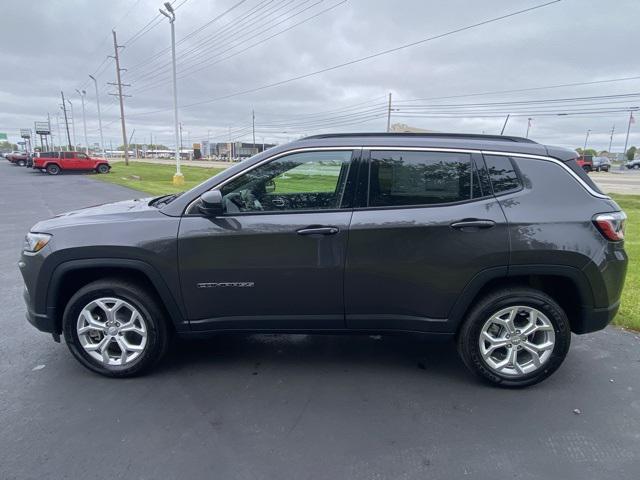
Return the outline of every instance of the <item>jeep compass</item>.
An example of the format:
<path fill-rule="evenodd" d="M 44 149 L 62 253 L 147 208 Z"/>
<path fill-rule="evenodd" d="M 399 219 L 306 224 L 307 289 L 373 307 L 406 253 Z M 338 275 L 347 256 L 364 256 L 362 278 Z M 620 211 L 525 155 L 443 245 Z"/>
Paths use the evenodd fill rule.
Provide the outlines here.
<path fill-rule="evenodd" d="M 500 386 L 519 387 L 537 383 L 555 372 L 568 353 L 572 333 L 583 334 L 604 328 L 618 311 L 627 265 L 623 241 L 626 216 L 615 202 L 599 190 L 576 161 L 576 152 L 515 137 L 454 134 L 338 134 L 315 136 L 270 149 L 228 169 L 184 193 L 97 206 L 63 214 L 36 224 L 28 233 L 19 264 L 24 280 L 28 320 L 38 329 L 63 339 L 78 362 L 97 373 L 122 378 L 147 371 L 162 358 L 172 336 L 192 337 L 224 332 L 340 333 L 418 333 L 435 338 L 455 340 L 463 363 L 482 379 Z"/>

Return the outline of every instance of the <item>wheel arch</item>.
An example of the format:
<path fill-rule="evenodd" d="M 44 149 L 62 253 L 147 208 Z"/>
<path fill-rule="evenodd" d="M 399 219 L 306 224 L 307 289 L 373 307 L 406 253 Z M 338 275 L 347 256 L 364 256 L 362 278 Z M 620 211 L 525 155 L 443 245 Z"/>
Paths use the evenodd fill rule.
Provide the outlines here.
<path fill-rule="evenodd" d="M 188 323 L 176 299 L 162 278 L 152 266 L 143 261 L 128 259 L 83 259 L 81 260 L 71 260 L 58 265 L 52 273 L 46 296 L 46 307 L 47 315 L 54 320 L 55 329 L 58 334 L 62 332 L 62 317 L 66 304 L 74 293 L 84 285 L 96 280 L 104 278 L 120 278 L 127 281 L 134 281 L 146 288 L 155 296 L 158 303 L 170 320 L 169 325 L 179 332 L 188 331 Z"/>
<path fill-rule="evenodd" d="M 526 286 L 538 289 L 552 297 L 563 309 L 568 317 L 572 331 L 580 331 L 580 317 L 585 307 L 594 307 L 594 298 L 592 288 L 584 273 L 580 270 L 571 266 L 549 265 L 524 265 L 520 266 L 502 267 L 484 270 L 476 275 L 467 285 L 450 312 L 449 319 L 454 331 L 458 331 L 469 311 L 478 300 L 490 292 L 500 288 L 518 286 Z"/>

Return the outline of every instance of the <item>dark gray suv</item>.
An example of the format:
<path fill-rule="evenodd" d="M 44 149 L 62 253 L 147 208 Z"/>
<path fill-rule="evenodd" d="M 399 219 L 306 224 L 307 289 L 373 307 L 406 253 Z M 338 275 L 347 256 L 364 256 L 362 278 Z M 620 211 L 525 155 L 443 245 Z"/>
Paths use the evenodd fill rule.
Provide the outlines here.
<path fill-rule="evenodd" d="M 572 332 L 581 334 L 603 329 L 617 313 L 627 266 L 623 242 L 625 215 L 616 203 L 600 191 L 575 161 L 576 152 L 547 146 L 517 137 L 445 134 L 338 134 L 311 137 L 272 149 L 236 165 L 183 194 L 122 202 L 73 211 L 36 224 L 28 235 L 19 265 L 26 285 L 27 319 L 38 329 L 64 338 L 72 354 L 89 369 L 108 376 L 125 377 L 146 371 L 162 357 L 172 336 L 192 337 L 218 332 L 354 333 L 416 332 L 441 339 L 454 338 L 466 367 L 491 383 L 507 386 L 527 386 L 543 380 L 558 368 L 568 352 Z"/>

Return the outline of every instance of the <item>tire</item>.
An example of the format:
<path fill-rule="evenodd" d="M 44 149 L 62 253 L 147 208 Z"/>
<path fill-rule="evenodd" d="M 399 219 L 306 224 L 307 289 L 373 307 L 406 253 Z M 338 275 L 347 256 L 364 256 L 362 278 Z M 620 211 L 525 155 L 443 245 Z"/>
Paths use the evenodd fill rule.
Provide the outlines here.
<path fill-rule="evenodd" d="M 19 160 L 17 163 L 18 166 L 24 167 L 26 165 L 26 161 L 22 160 Z"/>
<path fill-rule="evenodd" d="M 59 174 L 61 170 L 59 166 L 55 164 L 48 164 L 46 168 L 46 173 L 48 173 L 50 175 L 57 175 Z"/>
<path fill-rule="evenodd" d="M 536 384 L 547 378 L 559 368 L 569 350 L 571 335 L 570 326 L 565 312 L 550 296 L 538 290 L 526 287 L 515 287 L 500 290 L 492 293 L 481 299 L 472 309 L 458 334 L 458 351 L 467 368 L 485 381 L 493 385 L 502 387 L 519 388 Z M 513 342 L 506 347 L 518 348 L 516 363 L 520 372 L 509 372 L 510 362 L 500 372 L 491 366 L 490 361 L 495 361 L 493 357 L 488 360 L 482 355 L 480 339 L 483 331 L 497 313 L 508 310 L 512 307 L 522 308 L 516 316 L 516 329 L 519 322 L 529 318 L 526 314 L 521 316 L 528 308 L 543 314 L 537 317 L 536 323 L 546 323 L 544 332 L 534 333 L 523 340 L 515 332 L 509 341 L 506 333 L 496 340 Z M 553 347 L 545 350 L 539 358 L 544 359 L 538 368 L 533 363 L 533 357 L 526 349 L 535 344 L 538 335 L 548 338 L 553 337 Z M 509 349 L 505 347 L 500 349 L 496 348 L 491 355 L 498 356 L 505 352 L 505 357 L 508 356 Z M 519 366 L 518 358 L 524 358 L 525 366 Z M 484 346 L 493 344 L 484 342 Z M 493 323 L 490 328 L 497 327 Z"/>
<path fill-rule="evenodd" d="M 104 279 L 86 285 L 73 295 L 67 304 L 63 316 L 63 330 L 66 344 L 73 355 L 82 365 L 94 372 L 111 377 L 130 377 L 142 374 L 157 364 L 167 351 L 169 340 L 169 331 L 163 312 L 154 296 L 136 284 L 115 279 Z M 81 320 L 81 313 L 99 298 L 106 305 L 115 310 L 115 314 L 109 317 L 105 310 L 96 306 L 91 312 L 94 318 L 93 325 L 101 325 L 99 329 L 90 328 L 87 320 Z M 126 320 L 132 317 L 133 308 L 138 312 L 135 328 L 139 331 L 144 330 L 144 334 L 139 334 L 135 331 L 119 332 L 120 327 L 127 328 L 132 324 Z M 123 360 L 121 344 L 132 345 L 141 350 L 127 352 Z M 104 351 L 94 347 L 103 343 L 107 345 L 106 362 Z M 90 333 L 78 332 L 81 322 Z M 118 310 L 114 302 L 124 303 Z M 87 343 L 92 352 L 84 348 Z M 107 327 L 110 318 L 112 327 Z M 113 324 L 118 320 L 117 328 Z M 121 343 L 124 338 L 127 343 Z M 91 338 L 92 334 L 98 338 Z"/>
<path fill-rule="evenodd" d="M 102 174 L 110 173 L 109 172 L 109 166 L 106 164 L 99 164 L 96 169 L 97 173 Z"/>

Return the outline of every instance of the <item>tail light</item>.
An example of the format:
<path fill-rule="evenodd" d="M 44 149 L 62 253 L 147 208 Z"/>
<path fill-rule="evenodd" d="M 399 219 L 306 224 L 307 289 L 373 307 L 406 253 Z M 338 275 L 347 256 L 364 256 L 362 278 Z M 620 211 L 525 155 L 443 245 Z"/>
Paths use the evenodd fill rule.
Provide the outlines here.
<path fill-rule="evenodd" d="M 597 214 L 593 219 L 594 224 L 605 238 L 610 241 L 620 241 L 624 239 L 624 234 L 626 219 L 626 214 L 623 212 L 612 212 L 614 213 Z"/>

